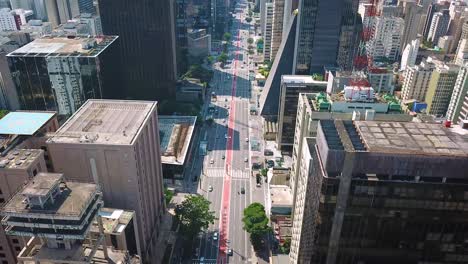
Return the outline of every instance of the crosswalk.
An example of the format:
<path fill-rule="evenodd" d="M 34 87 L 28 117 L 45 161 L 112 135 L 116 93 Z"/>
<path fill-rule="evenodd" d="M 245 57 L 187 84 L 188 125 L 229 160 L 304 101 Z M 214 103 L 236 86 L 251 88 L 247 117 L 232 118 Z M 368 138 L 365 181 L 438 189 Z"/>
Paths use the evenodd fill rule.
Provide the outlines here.
<path fill-rule="evenodd" d="M 206 171 L 207 176 L 210 177 L 217 178 L 221 178 L 225 176 L 226 175 L 226 171 L 225 168 L 208 168 Z M 232 174 L 231 177 L 235 179 L 248 179 L 250 174 L 248 169 L 244 170 L 232 170 L 231 173 Z"/>
<path fill-rule="evenodd" d="M 205 260 L 198 259 L 194 259 L 193 261 L 192 259 L 192 264 L 215 264 L 217 263 L 217 259 L 203 259 Z"/>

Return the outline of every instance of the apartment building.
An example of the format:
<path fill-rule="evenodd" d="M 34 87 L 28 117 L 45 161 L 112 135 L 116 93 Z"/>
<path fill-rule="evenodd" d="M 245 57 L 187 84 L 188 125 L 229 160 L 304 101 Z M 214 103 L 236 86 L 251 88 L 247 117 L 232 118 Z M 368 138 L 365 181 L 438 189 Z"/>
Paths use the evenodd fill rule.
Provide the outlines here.
<path fill-rule="evenodd" d="M 94 100 L 88 100 L 82 107 L 59 128 L 55 134 L 48 139 L 47 146 L 56 172 L 64 173 L 66 180 L 97 183 L 101 186 L 104 201 L 109 207 L 135 211 L 137 235 L 137 247 L 141 249 L 138 253 L 142 258 L 143 262 L 154 263 L 163 256 L 162 249 L 154 247 L 160 234 L 161 219 L 165 209 L 161 161 L 159 130 L 157 111 L 157 103 L 152 101 Z"/>
<path fill-rule="evenodd" d="M 367 55 L 375 60 L 386 58 L 394 62 L 398 57 L 400 53 L 401 38 L 403 33 L 405 22 L 402 18 L 398 17 L 383 17 L 376 17 L 373 27 L 373 35 L 371 39 L 367 43 L 366 49 Z"/>
<path fill-rule="evenodd" d="M 438 64 L 432 73 L 425 99 L 425 101 L 427 104 L 427 113 L 432 115 L 439 116 L 445 116 L 450 102 L 459 70 L 459 66 L 454 64 Z"/>
<path fill-rule="evenodd" d="M 466 131 L 444 128 L 440 124 L 389 122 L 328 120 L 319 122 L 316 137 L 306 139 L 302 147 L 302 162 L 299 171 L 293 222 L 290 263 L 420 263 L 429 261 L 440 263 L 462 263 L 468 261 L 468 255 L 463 249 L 466 245 L 467 236 L 464 231 L 468 225 L 468 208 L 466 192 L 468 161 L 468 140 Z"/>
<path fill-rule="evenodd" d="M 446 119 L 454 123 L 460 123 L 464 120 L 468 120 L 468 115 L 467 117 L 468 111 L 468 65 L 463 65 L 465 66 L 460 67 L 456 81 L 453 90 L 449 105 L 447 110 Z"/>
<path fill-rule="evenodd" d="M 414 99 L 420 101 L 424 101 L 425 99 L 432 73 L 435 68 L 434 60 L 430 57 L 423 61 L 418 65 L 406 68 L 405 75 L 402 88 L 401 96 L 403 100 L 407 100 Z"/>

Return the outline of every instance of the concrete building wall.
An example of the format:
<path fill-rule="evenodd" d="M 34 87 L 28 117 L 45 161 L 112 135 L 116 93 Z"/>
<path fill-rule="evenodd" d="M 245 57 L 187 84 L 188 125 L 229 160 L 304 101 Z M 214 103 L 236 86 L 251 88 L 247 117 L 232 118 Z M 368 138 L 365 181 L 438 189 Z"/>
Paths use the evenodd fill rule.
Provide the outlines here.
<path fill-rule="evenodd" d="M 401 95 L 403 100 L 407 100 L 414 99 L 420 101 L 424 101 L 426 96 L 427 91 L 434 66 L 429 63 L 425 62 L 420 65 L 412 67 L 407 67 L 405 74 L 405 78 L 403 84 L 402 91 Z"/>
<path fill-rule="evenodd" d="M 138 235 L 137 243 L 141 249 L 140 255 L 146 261 L 155 258 L 156 254 L 164 254 L 155 247 L 159 231 L 160 221 L 165 207 L 164 203 L 161 162 L 158 123 L 156 107 L 154 107 L 151 114 L 141 126 L 138 134 L 131 145 L 107 144 L 66 143 L 48 142 L 48 147 L 53 163 L 56 172 L 64 173 L 67 180 L 99 183 L 103 192 L 103 199 L 106 206 L 135 211 L 136 219 L 135 223 Z"/>
<path fill-rule="evenodd" d="M 279 48 L 281 44 L 283 33 L 283 23 L 285 8 L 285 0 L 273 0 L 273 8 L 272 27 L 271 42 L 271 46 L 270 61 L 273 61 L 275 58 Z"/>
<path fill-rule="evenodd" d="M 273 21 L 274 7 L 273 3 L 266 3 L 265 6 L 265 25 L 263 31 L 263 36 L 264 42 L 263 53 L 264 61 L 270 61 L 271 55 L 272 33 L 273 25 Z"/>
<path fill-rule="evenodd" d="M 457 77 L 459 67 L 455 65 L 444 65 L 444 68 L 436 68 L 431 77 L 425 100 L 427 104 L 427 112 L 432 115 L 441 116 L 445 116 L 447 111 L 454 88 Z"/>
<path fill-rule="evenodd" d="M 461 67 L 458 73 L 457 79 L 456 79 L 453 91 L 448 108 L 446 118 L 454 123 L 458 123 L 461 121 L 466 119 L 466 111 L 465 109 L 465 115 L 460 120 L 460 114 L 463 108 L 468 109 L 468 101 L 464 98 L 467 98 L 468 88 L 468 66 L 466 65 Z"/>

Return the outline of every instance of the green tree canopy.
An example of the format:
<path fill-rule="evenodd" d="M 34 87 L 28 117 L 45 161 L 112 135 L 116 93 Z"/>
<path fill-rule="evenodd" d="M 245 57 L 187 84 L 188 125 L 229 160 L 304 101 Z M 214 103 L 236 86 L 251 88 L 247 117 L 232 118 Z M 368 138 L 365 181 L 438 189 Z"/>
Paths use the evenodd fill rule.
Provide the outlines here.
<path fill-rule="evenodd" d="M 251 44 L 254 42 L 253 38 L 248 38 L 247 41 L 250 45 Z"/>
<path fill-rule="evenodd" d="M 257 44 L 263 44 L 264 42 L 263 38 L 261 38 L 257 40 Z"/>
<path fill-rule="evenodd" d="M 225 32 L 223 35 L 223 40 L 228 41 L 230 41 L 232 37 L 232 34 L 228 32 Z"/>
<path fill-rule="evenodd" d="M 224 52 L 223 52 L 218 56 L 217 61 L 218 59 L 218 62 L 224 63 L 222 64 L 226 63 L 226 62 L 228 58 L 227 54 Z"/>
<path fill-rule="evenodd" d="M 246 22 L 250 23 L 252 20 L 252 18 L 250 17 L 246 17 L 245 20 Z"/>
<path fill-rule="evenodd" d="M 244 228 L 250 235 L 251 242 L 255 249 L 258 249 L 262 243 L 262 239 L 271 229 L 268 224 L 269 220 L 265 212 L 264 206 L 259 203 L 253 203 L 244 209 L 244 216 L 242 220 L 244 224 Z"/>
<path fill-rule="evenodd" d="M 195 78 L 199 79 L 203 82 L 209 82 L 211 79 L 213 75 L 213 72 L 209 70 L 204 68 L 201 65 L 197 64 L 193 64 L 195 65 L 191 65 L 188 70 L 183 76 L 185 78 Z"/>
<path fill-rule="evenodd" d="M 210 211 L 209 205 L 210 207 L 211 202 L 204 197 L 200 195 L 189 195 L 175 210 L 176 216 L 181 226 L 181 233 L 190 238 L 192 238 L 202 230 L 204 230 L 208 228 L 210 224 L 213 224 L 215 219 L 214 211 Z"/>

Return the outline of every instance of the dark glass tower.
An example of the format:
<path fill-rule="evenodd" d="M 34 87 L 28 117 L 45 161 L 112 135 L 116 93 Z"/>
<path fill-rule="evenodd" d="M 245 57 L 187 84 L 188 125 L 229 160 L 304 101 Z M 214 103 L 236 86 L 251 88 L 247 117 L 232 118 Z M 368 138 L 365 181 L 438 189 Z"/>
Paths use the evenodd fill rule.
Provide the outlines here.
<path fill-rule="evenodd" d="M 99 5 L 103 31 L 105 35 L 111 34 L 120 36 L 121 74 L 122 82 L 120 87 L 115 89 L 121 89 L 125 98 L 131 99 L 158 100 L 171 99 L 175 97 L 176 64 L 175 51 L 174 1 L 168 0 L 100 0 Z"/>
<path fill-rule="evenodd" d="M 349 45 L 349 43 L 356 42 L 353 34 L 348 31 L 355 31 L 357 20 L 356 21 L 357 14 L 358 0 L 300 0 L 299 4 L 298 23 L 296 37 L 296 52 L 294 56 L 294 62 L 296 74 L 301 74 L 324 73 L 324 67 L 337 66 L 338 55 L 341 44 Z M 345 40 L 342 38 L 354 38 Z M 352 56 L 345 56 L 351 59 Z"/>

